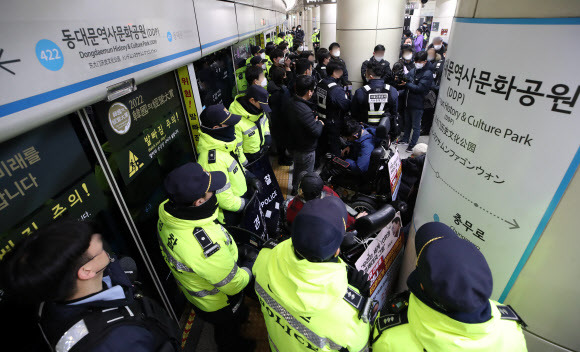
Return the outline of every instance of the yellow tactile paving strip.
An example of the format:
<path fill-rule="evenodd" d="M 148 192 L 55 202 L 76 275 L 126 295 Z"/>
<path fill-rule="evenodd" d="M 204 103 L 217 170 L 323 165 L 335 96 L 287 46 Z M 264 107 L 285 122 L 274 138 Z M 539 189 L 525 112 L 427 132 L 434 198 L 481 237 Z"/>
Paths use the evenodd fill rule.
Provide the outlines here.
<path fill-rule="evenodd" d="M 291 168 L 290 166 L 284 166 L 278 165 L 277 158 L 270 158 L 271 164 L 277 180 L 281 189 L 281 190 L 285 200 L 291 191 L 291 176 L 290 172 Z"/>

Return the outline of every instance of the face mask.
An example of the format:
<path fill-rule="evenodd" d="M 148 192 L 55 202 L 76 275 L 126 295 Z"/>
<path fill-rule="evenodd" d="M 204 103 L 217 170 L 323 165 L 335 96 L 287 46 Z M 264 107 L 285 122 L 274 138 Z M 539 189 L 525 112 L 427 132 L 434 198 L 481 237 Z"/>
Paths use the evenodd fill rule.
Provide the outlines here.
<path fill-rule="evenodd" d="M 261 53 L 260 55 L 262 59 L 266 59 L 266 57 L 265 53 Z"/>
<path fill-rule="evenodd" d="M 284 60 L 285 62 L 284 58 L 280 58 L 278 61 L 278 62 L 280 65 L 284 65 Z"/>
<path fill-rule="evenodd" d="M 267 67 L 267 65 L 265 64 L 264 65 L 263 63 L 262 68 L 264 71 Z"/>
<path fill-rule="evenodd" d="M 427 59 L 429 61 L 433 61 L 434 60 L 434 56 L 428 56 Z"/>
<path fill-rule="evenodd" d="M 260 85 L 263 87 L 266 87 L 267 85 L 267 79 L 265 78 L 261 81 Z"/>
<path fill-rule="evenodd" d="M 332 55 L 335 57 L 339 57 L 340 55 L 340 50 L 336 50 L 334 51 L 333 51 Z"/>
<path fill-rule="evenodd" d="M 374 56 L 375 60 L 379 62 L 383 60 L 384 57 L 382 56 Z"/>
<path fill-rule="evenodd" d="M 412 53 L 407 53 L 403 55 L 403 58 L 408 61 L 412 59 Z"/>
<path fill-rule="evenodd" d="M 420 69 L 424 67 L 424 63 L 415 63 L 415 67 L 418 69 Z"/>
<path fill-rule="evenodd" d="M 439 45 L 434 45 L 435 50 L 440 50 L 442 46 L 441 44 L 437 44 Z"/>

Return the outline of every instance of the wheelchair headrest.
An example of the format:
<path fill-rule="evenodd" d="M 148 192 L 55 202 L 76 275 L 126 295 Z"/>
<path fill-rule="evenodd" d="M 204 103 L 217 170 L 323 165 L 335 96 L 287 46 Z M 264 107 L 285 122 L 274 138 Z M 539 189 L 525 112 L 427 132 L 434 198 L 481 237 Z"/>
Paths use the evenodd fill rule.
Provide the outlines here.
<path fill-rule="evenodd" d="M 362 217 L 356 220 L 355 224 L 355 228 L 358 233 L 358 238 L 362 239 L 366 238 L 375 233 L 379 231 L 391 222 L 394 218 L 396 214 L 396 210 L 389 204 L 387 204 L 372 214 Z"/>
<path fill-rule="evenodd" d="M 386 113 L 381 119 L 379 123 L 376 127 L 376 137 L 380 139 L 387 139 L 391 128 L 390 115 Z"/>

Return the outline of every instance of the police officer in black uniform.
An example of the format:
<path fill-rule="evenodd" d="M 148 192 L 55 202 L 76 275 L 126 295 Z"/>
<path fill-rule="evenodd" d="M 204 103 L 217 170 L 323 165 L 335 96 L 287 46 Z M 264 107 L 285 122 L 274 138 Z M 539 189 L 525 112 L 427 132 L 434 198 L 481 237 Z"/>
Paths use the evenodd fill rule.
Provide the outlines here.
<path fill-rule="evenodd" d="M 365 73 L 365 78 L 368 83 L 356 91 L 352 101 L 351 111 L 354 118 L 360 122 L 372 125 L 377 125 L 380 121 L 381 117 L 385 115 L 396 116 L 398 108 L 398 93 L 396 89 L 384 81 L 384 66 L 377 61 L 368 63 Z"/>
<path fill-rule="evenodd" d="M 123 266 L 136 270 L 135 262 L 128 258 L 117 261 L 104 250 L 102 236 L 89 223 L 72 220 L 62 220 L 34 233 L 19 243 L 3 269 L 3 285 L 8 294 L 21 296 L 30 303 L 41 303 L 38 312 L 39 325 L 43 336 L 53 351 L 90 351 L 94 352 L 117 351 L 180 351 L 178 325 L 156 302 L 140 294 L 125 272 Z"/>
<path fill-rule="evenodd" d="M 350 102 L 347 98 L 342 85 L 341 80 L 344 70 L 344 66 L 335 60 L 328 63 L 326 70 L 328 76 L 318 83 L 317 92 L 318 117 L 325 123 L 318 150 L 318 156 L 322 155 L 327 152 L 340 157 L 341 153 L 340 144 L 340 132 L 342 128 L 344 117 L 350 110 Z"/>
<path fill-rule="evenodd" d="M 391 83 L 391 78 L 392 74 L 390 64 L 384 57 L 385 51 L 385 47 L 380 44 L 375 46 L 374 50 L 373 55 L 369 60 L 364 61 L 361 67 L 361 76 L 364 83 L 365 84 L 369 83 L 366 77 L 366 71 L 369 64 L 374 63 L 378 64 L 383 67 L 383 72 L 381 78 L 387 83 Z"/>

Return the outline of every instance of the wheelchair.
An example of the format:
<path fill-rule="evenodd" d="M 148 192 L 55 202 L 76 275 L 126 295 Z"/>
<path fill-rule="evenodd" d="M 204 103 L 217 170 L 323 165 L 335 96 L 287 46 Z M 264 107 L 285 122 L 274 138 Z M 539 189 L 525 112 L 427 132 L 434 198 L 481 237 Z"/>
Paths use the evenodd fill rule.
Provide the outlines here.
<path fill-rule="evenodd" d="M 324 182 L 335 190 L 344 202 L 358 213 L 365 211 L 371 214 L 384 205 L 389 204 L 402 213 L 407 211 L 407 203 L 392 198 L 389 169 L 388 164 L 395 152 L 391 144 L 390 123 L 390 116 L 383 116 L 376 128 L 375 138 L 379 140 L 371 154 L 368 171 L 363 174 L 355 173 L 348 169 L 349 165 L 346 161 L 331 154 L 326 154 L 320 174 Z"/>

